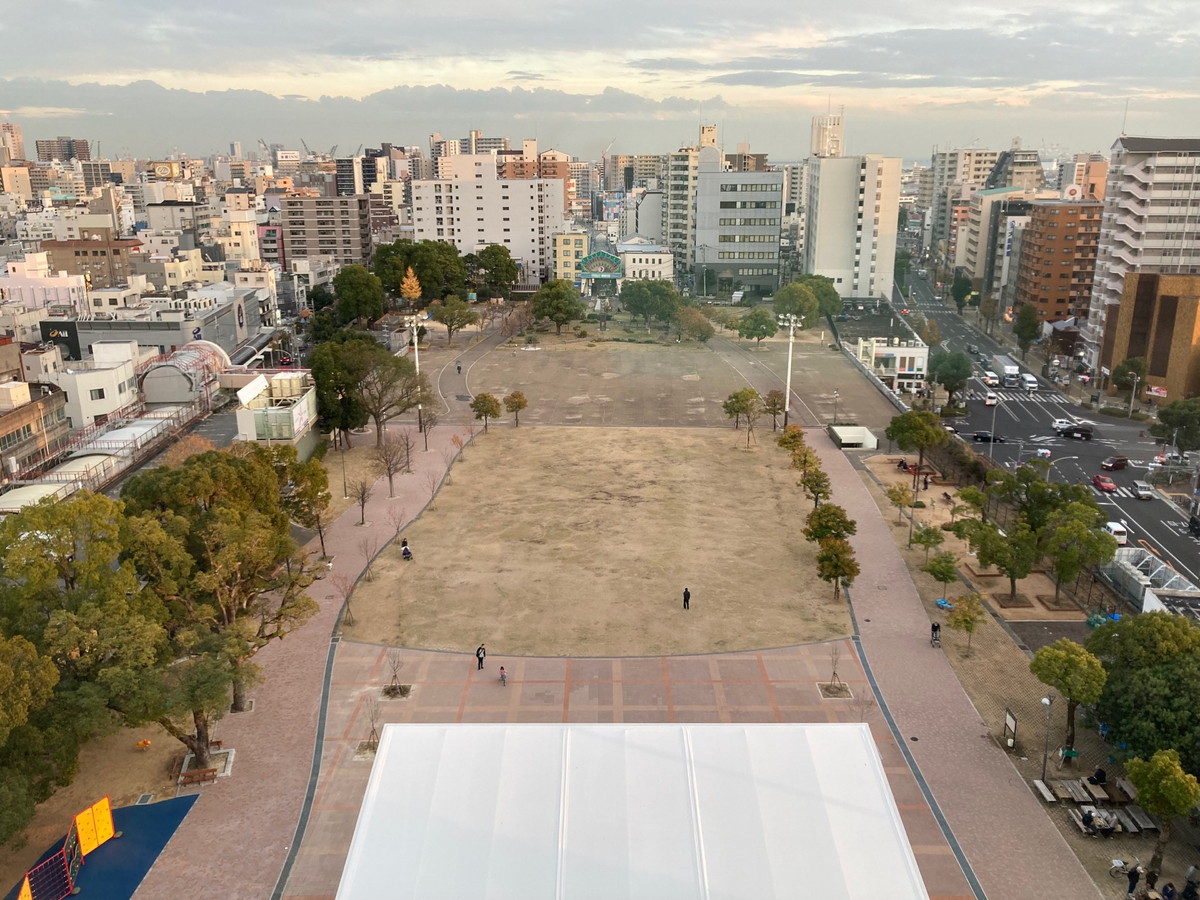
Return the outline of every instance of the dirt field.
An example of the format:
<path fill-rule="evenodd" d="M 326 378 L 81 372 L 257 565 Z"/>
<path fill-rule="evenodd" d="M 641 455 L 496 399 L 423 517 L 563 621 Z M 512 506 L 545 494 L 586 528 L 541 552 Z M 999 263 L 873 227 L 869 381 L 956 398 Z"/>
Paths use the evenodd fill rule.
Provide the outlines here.
<path fill-rule="evenodd" d="M 493 655 L 609 655 L 680 654 L 777 646 L 849 634 L 845 604 L 832 602 L 832 589 L 813 574 L 814 551 L 798 532 L 807 510 L 785 455 L 772 444 L 770 429 L 758 430 L 758 448 L 745 450 L 745 431 L 702 429 L 573 429 L 520 427 L 479 436 L 457 465 L 433 508 L 405 532 L 417 559 L 405 564 L 391 547 L 377 561 L 373 580 L 361 583 L 352 602 L 357 624 L 344 630 L 346 639 L 471 652 L 482 640 Z M 682 611 L 683 587 L 692 591 L 692 610 Z"/>

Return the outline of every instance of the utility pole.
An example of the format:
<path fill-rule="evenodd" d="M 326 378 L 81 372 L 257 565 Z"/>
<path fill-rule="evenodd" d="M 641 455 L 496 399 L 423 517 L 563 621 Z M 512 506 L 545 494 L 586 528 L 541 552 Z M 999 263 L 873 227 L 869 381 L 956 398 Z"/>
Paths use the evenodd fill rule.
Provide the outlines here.
<path fill-rule="evenodd" d="M 793 358 L 794 332 L 799 325 L 801 320 L 793 314 L 782 314 L 776 317 L 779 326 L 788 328 L 789 340 L 789 345 L 786 372 L 785 395 L 784 424 L 785 430 L 789 422 L 789 417 Z"/>

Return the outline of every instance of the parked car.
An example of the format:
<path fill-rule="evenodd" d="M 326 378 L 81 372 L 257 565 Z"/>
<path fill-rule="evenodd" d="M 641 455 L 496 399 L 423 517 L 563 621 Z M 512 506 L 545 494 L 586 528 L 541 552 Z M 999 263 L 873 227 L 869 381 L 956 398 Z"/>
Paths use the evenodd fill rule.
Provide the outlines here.
<path fill-rule="evenodd" d="M 1144 499 L 1149 500 L 1154 499 L 1155 492 L 1152 486 L 1147 482 L 1139 480 L 1135 480 L 1132 487 L 1135 497 L 1140 500 Z"/>
<path fill-rule="evenodd" d="M 1115 493 L 1117 490 L 1117 485 L 1110 476 L 1102 474 L 1093 475 L 1092 483 L 1095 488 L 1106 493 Z"/>
<path fill-rule="evenodd" d="M 994 435 L 989 431 L 976 431 L 973 435 L 973 441 L 977 442 L 998 443 L 1005 443 L 1005 438 L 999 435 Z"/>
<path fill-rule="evenodd" d="M 1124 469 L 1128 467 L 1129 461 L 1127 457 L 1119 455 L 1115 455 L 1107 458 L 1101 462 L 1101 469 L 1112 471 Z"/>

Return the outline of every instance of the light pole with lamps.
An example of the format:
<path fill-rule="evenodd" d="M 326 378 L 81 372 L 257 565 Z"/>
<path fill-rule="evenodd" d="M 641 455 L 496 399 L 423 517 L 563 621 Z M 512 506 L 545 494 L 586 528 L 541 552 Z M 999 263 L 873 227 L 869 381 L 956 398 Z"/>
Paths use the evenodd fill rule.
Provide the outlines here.
<path fill-rule="evenodd" d="M 790 405 L 794 339 L 794 330 L 800 326 L 801 320 L 793 314 L 779 314 L 776 319 L 779 325 L 788 329 L 789 339 L 789 345 L 787 365 L 786 369 L 784 423 L 785 430 L 788 425 Z"/>
<path fill-rule="evenodd" d="M 836 426 L 838 418 L 838 409 L 840 397 L 839 391 L 836 388 L 833 392 L 833 397 L 835 404 L 833 420 L 833 425 Z"/>
<path fill-rule="evenodd" d="M 995 430 L 996 422 L 996 416 L 1000 404 L 998 400 L 993 409 L 993 413 L 991 427 L 991 439 L 989 443 L 988 453 L 989 459 L 994 459 L 994 447 L 996 439 L 996 434 Z"/>
<path fill-rule="evenodd" d="M 419 318 L 415 315 L 405 317 L 406 324 L 410 327 L 412 341 L 415 370 L 419 385 L 420 368 L 419 367 L 419 345 L 418 328 Z M 424 433 L 422 410 L 422 405 L 419 401 L 417 405 L 418 413 L 418 429 L 419 433 Z"/>
<path fill-rule="evenodd" d="M 1128 411 L 1131 418 L 1137 394 L 1137 387 L 1141 377 L 1135 374 L 1132 376 L 1133 382 L 1133 386 L 1131 390 L 1129 409 Z"/>
<path fill-rule="evenodd" d="M 1078 460 L 1080 458 L 1076 456 L 1074 457 L 1064 457 L 1053 460 L 1049 465 L 1047 472 L 1047 476 L 1046 480 L 1048 485 L 1051 481 L 1051 476 L 1053 471 L 1053 467 L 1059 463 L 1062 462 L 1074 460 Z"/>
<path fill-rule="evenodd" d="M 1052 706 L 1056 695 L 1053 691 L 1049 691 L 1047 696 L 1041 699 L 1041 703 L 1046 706 L 1047 712 L 1047 717 L 1044 741 L 1044 749 L 1041 774 L 1041 781 L 1045 783 L 1046 777 L 1051 725 Z"/>

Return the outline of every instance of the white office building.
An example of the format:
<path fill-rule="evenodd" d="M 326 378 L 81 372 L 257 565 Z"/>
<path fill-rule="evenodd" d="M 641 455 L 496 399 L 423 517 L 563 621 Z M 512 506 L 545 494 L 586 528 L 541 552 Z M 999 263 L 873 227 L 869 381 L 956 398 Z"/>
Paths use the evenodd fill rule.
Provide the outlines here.
<path fill-rule="evenodd" d="M 1156 138 L 1121 136 L 1113 145 L 1105 194 L 1093 289 L 1087 324 L 1081 329 L 1088 365 L 1097 364 L 1108 308 L 1120 304 L 1126 275 L 1133 271 L 1144 274 L 1200 274 L 1200 138 Z"/>
<path fill-rule="evenodd" d="M 831 278 L 837 291 L 842 298 L 859 297 L 892 298 L 901 170 L 901 159 L 870 155 L 834 158 L 813 158 L 808 161 L 807 205 L 803 271 Z"/>
<path fill-rule="evenodd" d="M 462 254 L 477 252 L 490 244 L 504 246 L 522 269 L 522 282 L 529 282 L 550 276 L 553 268 L 553 235 L 564 230 L 564 195 L 562 179 L 520 178 L 501 178 L 497 171 L 495 154 L 454 154 L 443 158 L 447 177 L 412 183 L 412 199 L 414 240 L 437 240 L 454 244 Z"/>
<path fill-rule="evenodd" d="M 689 263 L 694 270 L 703 269 L 715 275 L 718 292 L 757 289 L 769 294 L 778 286 L 784 176 L 782 172 L 725 172 L 720 151 L 715 147 L 702 147 L 699 152 L 695 197 L 694 253 Z M 704 273 L 700 272 L 697 284 L 704 283 Z"/>

